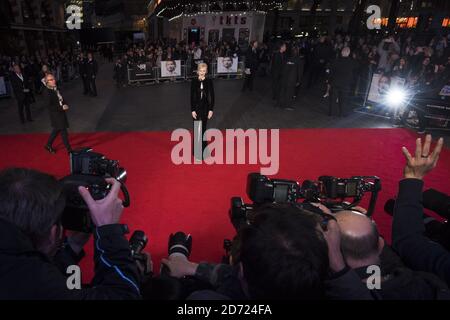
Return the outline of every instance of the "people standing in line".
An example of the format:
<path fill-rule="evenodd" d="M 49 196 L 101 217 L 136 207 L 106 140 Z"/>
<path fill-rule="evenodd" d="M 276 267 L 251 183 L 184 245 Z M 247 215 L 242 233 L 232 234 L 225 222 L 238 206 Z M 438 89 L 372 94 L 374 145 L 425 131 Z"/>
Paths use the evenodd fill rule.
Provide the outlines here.
<path fill-rule="evenodd" d="M 285 43 L 281 43 L 276 53 L 273 55 L 272 60 L 271 68 L 272 82 L 273 95 L 273 99 L 277 101 L 279 100 L 281 80 L 282 76 L 282 69 L 286 61 L 286 51 L 287 47 Z"/>
<path fill-rule="evenodd" d="M 21 123 L 23 124 L 25 123 L 25 119 L 24 110 L 26 114 L 26 120 L 32 123 L 31 108 L 30 110 L 31 98 L 31 84 L 30 80 L 22 71 L 19 65 L 13 65 L 13 71 L 10 77 L 10 79 L 14 94 L 17 101 L 19 115 Z"/>
<path fill-rule="evenodd" d="M 92 53 L 88 53 L 88 57 L 86 63 L 86 71 L 89 94 L 93 97 L 97 97 L 96 78 L 98 70 L 98 66 L 97 61 L 94 60 L 93 55 Z"/>
<path fill-rule="evenodd" d="M 198 64 L 197 72 L 198 76 L 193 79 L 191 83 L 191 113 L 194 123 L 194 134 L 193 153 L 195 158 L 199 160 L 203 160 L 203 154 L 208 143 L 202 140 L 207 127 L 207 121 L 211 119 L 213 115 L 215 100 L 214 86 L 212 79 L 206 77 L 208 70 L 207 64 L 203 63 Z M 202 146 L 202 150 L 201 154 L 196 150 L 195 146 Z"/>
<path fill-rule="evenodd" d="M 248 89 L 253 92 L 253 84 L 254 78 L 257 72 L 259 64 L 258 47 L 258 42 L 254 41 L 248 49 L 246 53 L 245 60 L 245 61 L 244 84 L 242 90 L 244 92 Z"/>
<path fill-rule="evenodd" d="M 45 145 L 45 149 L 52 154 L 56 153 L 55 149 L 53 149 L 53 143 L 56 138 L 58 134 L 61 134 L 62 139 L 68 153 L 72 151 L 69 141 L 67 129 L 69 125 L 66 113 L 69 108 L 68 104 L 59 91 L 57 86 L 55 77 L 51 74 L 47 74 L 45 78 L 45 82 L 47 90 L 48 98 L 47 107 L 49 112 L 51 123 L 52 128 L 53 128 L 48 140 L 47 144 Z"/>

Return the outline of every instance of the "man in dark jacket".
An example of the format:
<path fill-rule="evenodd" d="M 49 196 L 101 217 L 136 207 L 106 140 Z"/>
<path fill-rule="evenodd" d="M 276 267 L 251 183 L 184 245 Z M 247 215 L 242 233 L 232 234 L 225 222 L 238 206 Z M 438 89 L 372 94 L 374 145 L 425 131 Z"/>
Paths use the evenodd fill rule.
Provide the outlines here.
<path fill-rule="evenodd" d="M 405 147 L 402 150 L 407 160 L 407 164 L 404 170 L 404 179 L 400 181 L 399 190 L 394 209 L 394 216 L 392 228 L 393 246 L 407 266 L 415 270 L 430 272 L 436 274 L 450 286 L 450 253 L 443 247 L 424 236 L 425 228 L 423 221 L 423 213 L 422 196 L 423 180 L 424 176 L 436 166 L 441 151 L 444 143 L 442 138 L 440 138 L 433 152 L 431 152 L 431 135 L 427 135 L 423 146 L 420 137 L 416 141 L 416 149 L 414 155 L 411 155 Z"/>
<path fill-rule="evenodd" d="M 46 150 L 53 154 L 56 152 L 53 148 L 53 143 L 59 133 L 60 133 L 64 144 L 68 153 L 72 152 L 72 149 L 69 142 L 67 128 L 69 128 L 69 124 L 67 119 L 66 112 L 69 108 L 67 103 L 62 96 L 56 85 L 56 80 L 52 74 L 48 74 L 45 78 L 46 88 L 47 86 L 48 98 L 47 107 L 50 115 L 51 125 L 53 129 L 45 146 Z"/>
<path fill-rule="evenodd" d="M 286 109 L 287 110 L 293 110 L 294 97 L 296 94 L 296 89 L 300 84 L 302 78 L 304 67 L 304 59 L 300 57 L 298 48 L 293 48 L 282 69 L 279 98 L 277 102 L 277 107 Z"/>
<path fill-rule="evenodd" d="M 277 101 L 278 101 L 280 93 L 281 80 L 282 76 L 282 69 L 286 62 L 286 55 L 285 53 L 287 48 L 285 43 L 281 43 L 277 52 L 273 55 L 272 59 L 271 70 L 272 79 L 273 99 Z"/>
<path fill-rule="evenodd" d="M 323 74 L 327 65 L 334 57 L 334 53 L 333 49 L 331 45 L 328 41 L 327 37 L 323 36 L 319 39 L 319 43 L 313 48 L 311 60 L 311 64 L 309 73 L 308 88 L 314 85 Z"/>
<path fill-rule="evenodd" d="M 24 124 L 25 122 L 24 109 L 26 113 L 27 121 L 33 121 L 32 119 L 30 106 L 31 100 L 31 84 L 29 79 L 22 71 L 19 65 L 13 65 L 14 72 L 10 75 L 10 79 L 11 83 L 18 106 L 18 110 L 21 123 Z"/>
<path fill-rule="evenodd" d="M 79 56 L 77 61 L 79 70 L 79 73 L 82 80 L 83 86 L 83 93 L 84 95 L 88 95 L 89 94 L 89 90 L 87 74 L 86 65 L 87 61 L 82 51 Z"/>
<path fill-rule="evenodd" d="M 258 42 L 254 41 L 250 47 L 248 49 L 245 57 L 245 61 L 244 84 L 242 89 L 243 93 L 246 89 L 248 89 L 253 92 L 253 84 L 254 78 L 258 69 L 259 64 L 258 47 Z"/>
<path fill-rule="evenodd" d="M 338 116 L 345 116 L 348 109 L 349 109 L 348 104 L 350 103 L 349 99 L 351 92 L 351 88 L 353 81 L 354 71 L 358 66 L 356 62 L 350 57 L 350 48 L 346 47 L 342 49 L 341 56 L 334 61 L 331 68 L 331 73 L 330 77 L 331 86 L 329 102 L 329 116 L 333 115 L 333 111 L 337 98 L 338 100 L 339 111 Z"/>
<path fill-rule="evenodd" d="M 86 67 L 86 74 L 89 94 L 94 97 L 97 97 L 96 78 L 98 70 L 98 65 L 96 61 L 94 60 L 93 55 L 92 53 L 88 53 L 88 60 L 87 58 L 85 69 Z"/>
<path fill-rule="evenodd" d="M 107 179 L 107 183 L 112 185 L 111 190 L 107 197 L 99 201 L 95 201 L 86 188 L 80 186 L 79 191 L 90 211 L 90 215 L 95 226 L 94 232 L 94 245 L 95 275 L 90 288 L 81 288 L 81 278 L 76 276 L 77 264 L 84 254 L 83 247 L 90 237 L 82 233 L 73 233 L 62 242 L 63 229 L 61 225 L 61 216 L 65 206 L 65 197 L 60 183 L 52 176 L 29 169 L 14 168 L 0 171 L 0 300 L 10 299 L 14 300 L 27 299 L 51 300 L 140 299 L 139 276 L 136 263 L 132 257 L 129 244 L 124 235 L 127 230 L 126 226 L 118 224 L 123 211 L 122 202 L 118 196 L 120 184 L 116 179 Z"/>

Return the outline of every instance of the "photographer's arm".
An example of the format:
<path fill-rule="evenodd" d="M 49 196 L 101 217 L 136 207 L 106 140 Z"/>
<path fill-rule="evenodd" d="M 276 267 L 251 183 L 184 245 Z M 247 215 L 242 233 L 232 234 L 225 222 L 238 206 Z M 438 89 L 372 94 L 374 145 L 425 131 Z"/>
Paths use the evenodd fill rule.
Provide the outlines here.
<path fill-rule="evenodd" d="M 423 223 L 423 217 L 422 194 L 423 183 L 422 178 L 431 170 L 436 166 L 438 158 L 443 146 L 443 141 L 441 137 L 433 153 L 426 157 L 430 151 L 431 137 L 429 134 L 423 147 L 420 138 L 416 142 L 416 151 L 414 157 L 410 155 L 407 149 L 403 147 L 403 152 L 407 159 L 407 165 L 404 172 L 405 179 L 400 181 L 399 192 L 394 211 L 394 217 L 392 229 L 393 245 L 394 249 L 398 252 L 404 262 L 413 269 L 427 271 L 436 274 L 450 284 L 450 255 L 448 251 L 440 245 L 430 240 L 423 235 L 425 229 Z"/>
<path fill-rule="evenodd" d="M 91 196 L 87 189 L 80 187 L 80 193 L 88 206 L 90 211 L 92 220 L 96 227 L 94 231 L 95 263 L 95 276 L 92 283 L 94 288 L 85 290 L 85 299 L 95 299 L 99 298 L 108 299 L 134 299 L 140 297 L 139 284 L 139 274 L 136 263 L 131 256 L 131 252 L 128 241 L 124 236 L 126 231 L 124 227 L 118 224 L 123 210 L 122 200 L 118 196 L 120 189 L 120 182 L 114 179 L 106 179 L 108 183 L 112 184 L 111 190 L 106 198 L 96 201 Z"/>
<path fill-rule="evenodd" d="M 224 282 L 232 273 L 233 268 L 231 265 L 223 264 L 215 264 L 203 262 L 199 263 L 195 263 L 191 262 L 184 257 L 177 256 L 173 257 L 169 257 L 168 259 L 162 259 L 161 263 L 165 265 L 169 268 L 171 276 L 178 278 L 182 278 L 186 276 L 196 277 L 195 278 L 201 281 L 209 284 L 216 289 L 221 286 Z"/>

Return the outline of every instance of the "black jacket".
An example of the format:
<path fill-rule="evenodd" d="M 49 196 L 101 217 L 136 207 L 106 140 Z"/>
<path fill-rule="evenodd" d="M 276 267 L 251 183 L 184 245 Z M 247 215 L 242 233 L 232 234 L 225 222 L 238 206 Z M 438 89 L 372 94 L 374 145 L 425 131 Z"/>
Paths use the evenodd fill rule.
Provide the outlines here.
<path fill-rule="evenodd" d="M 10 80 L 16 99 L 20 101 L 23 101 L 30 98 L 29 97 L 31 92 L 31 86 L 29 78 L 23 72 L 22 74 L 23 78 L 23 82 L 13 71 L 10 76 Z M 29 92 L 24 92 L 24 90 L 29 90 Z"/>
<path fill-rule="evenodd" d="M 416 179 L 403 179 L 400 183 L 398 196 L 395 203 L 393 224 L 392 229 L 393 247 L 398 253 L 407 266 L 415 270 L 431 272 L 437 275 L 450 286 L 450 253 L 438 243 L 433 242 L 424 236 L 425 228 L 423 221 L 423 214 L 422 195 L 423 181 Z"/>
<path fill-rule="evenodd" d="M 273 55 L 272 60 L 271 71 L 273 80 L 276 81 L 280 80 L 280 79 L 282 75 L 282 69 L 286 62 L 286 54 L 284 53 L 277 52 Z"/>
<path fill-rule="evenodd" d="M 354 74 L 355 69 L 358 67 L 356 61 L 349 57 L 343 58 L 345 57 L 338 57 L 333 63 L 331 69 L 331 83 L 334 88 L 340 89 L 349 90 L 353 82 Z"/>
<path fill-rule="evenodd" d="M 55 129 L 59 130 L 66 129 L 70 126 L 67 119 L 66 112 L 62 107 L 59 100 L 56 90 L 48 89 L 47 87 L 47 96 L 48 94 L 47 103 L 47 108 L 49 112 L 51 122 L 51 126 Z M 63 105 L 68 103 L 64 99 L 62 102 Z"/>
<path fill-rule="evenodd" d="M 212 79 L 206 78 L 203 82 L 203 101 L 201 98 L 201 81 L 197 78 L 192 79 L 191 86 L 191 111 L 195 111 L 198 114 L 203 117 L 207 115 L 208 111 L 214 111 L 215 100 L 214 87 Z"/>
<path fill-rule="evenodd" d="M 86 60 L 85 64 L 85 68 L 86 76 L 89 78 L 96 77 L 98 70 L 98 65 L 96 61 L 94 60 L 88 61 L 90 60 Z"/>
<path fill-rule="evenodd" d="M 258 51 L 256 50 L 254 50 L 250 47 L 249 47 L 246 53 L 245 58 L 245 67 L 250 69 L 252 74 L 253 74 L 257 71 L 259 63 L 259 58 Z"/>
<path fill-rule="evenodd" d="M 29 300 L 43 300 L 56 299 L 60 300 L 129 299 L 136 299 L 140 298 L 139 288 L 137 287 L 139 276 L 135 262 L 132 258 L 128 242 L 123 235 L 123 229 L 121 225 L 109 225 L 98 228 L 94 231 L 95 255 L 95 276 L 92 283 L 92 288 L 68 290 L 66 283 L 66 276 L 60 271 L 65 269 L 70 265 L 76 265 L 79 259 L 68 246 L 54 258 L 59 261 L 52 261 L 46 256 L 37 251 L 33 246 L 31 240 L 14 225 L 0 218 L 0 300 L 10 299 Z"/>

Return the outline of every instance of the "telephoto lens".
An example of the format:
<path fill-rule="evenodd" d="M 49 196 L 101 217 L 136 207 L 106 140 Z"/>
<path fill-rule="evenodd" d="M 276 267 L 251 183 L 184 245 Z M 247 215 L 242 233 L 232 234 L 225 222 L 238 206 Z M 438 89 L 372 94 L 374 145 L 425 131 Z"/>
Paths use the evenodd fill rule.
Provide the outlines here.
<path fill-rule="evenodd" d="M 136 230 L 132 235 L 129 240 L 130 248 L 132 252 L 132 256 L 135 257 L 140 255 L 142 251 L 146 246 L 148 242 L 148 238 L 144 232 L 140 230 Z"/>
<path fill-rule="evenodd" d="M 183 232 L 177 232 L 169 236 L 168 251 L 169 258 L 176 256 L 184 256 L 187 260 L 190 256 L 192 245 L 192 239 L 191 234 L 187 235 Z M 162 264 L 160 273 L 167 276 L 170 275 L 170 270 L 166 266 Z"/>

